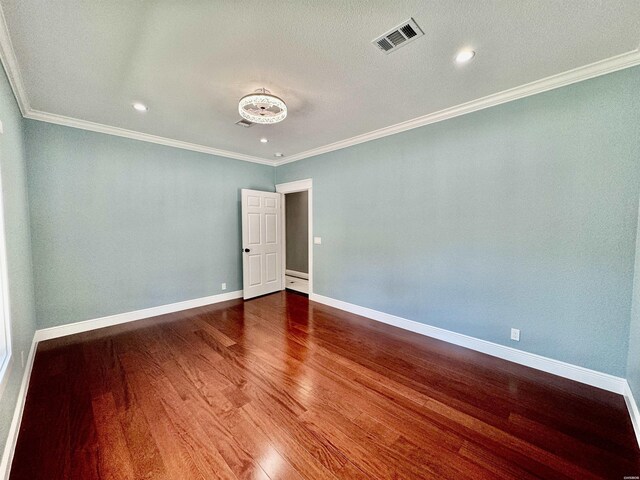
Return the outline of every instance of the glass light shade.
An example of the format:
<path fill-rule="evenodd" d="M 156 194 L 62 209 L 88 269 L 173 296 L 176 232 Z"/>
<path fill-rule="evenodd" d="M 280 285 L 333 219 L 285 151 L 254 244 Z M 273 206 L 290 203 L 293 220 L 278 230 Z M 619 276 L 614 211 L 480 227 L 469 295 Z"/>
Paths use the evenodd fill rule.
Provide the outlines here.
<path fill-rule="evenodd" d="M 240 115 L 245 119 L 253 123 L 268 124 L 272 124 L 277 123 L 285 119 L 287 115 L 287 108 L 285 102 L 278 97 L 270 94 L 268 90 L 260 89 L 259 91 L 245 96 L 240 99 L 238 109 Z"/>

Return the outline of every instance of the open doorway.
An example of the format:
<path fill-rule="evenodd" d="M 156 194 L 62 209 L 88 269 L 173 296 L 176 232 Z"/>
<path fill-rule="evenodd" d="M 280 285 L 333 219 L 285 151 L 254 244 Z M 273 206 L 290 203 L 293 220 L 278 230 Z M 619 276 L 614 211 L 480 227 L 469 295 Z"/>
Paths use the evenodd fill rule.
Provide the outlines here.
<path fill-rule="evenodd" d="M 296 291 L 301 293 L 308 294 L 308 217 L 308 191 L 303 191 L 299 192 L 289 193 L 284 195 L 285 208 L 285 288 Z"/>
<path fill-rule="evenodd" d="M 312 196 L 311 179 L 276 185 L 276 191 L 282 194 L 282 227 L 283 231 L 282 264 L 283 279 L 282 288 L 295 291 L 307 295 L 312 293 Z"/>

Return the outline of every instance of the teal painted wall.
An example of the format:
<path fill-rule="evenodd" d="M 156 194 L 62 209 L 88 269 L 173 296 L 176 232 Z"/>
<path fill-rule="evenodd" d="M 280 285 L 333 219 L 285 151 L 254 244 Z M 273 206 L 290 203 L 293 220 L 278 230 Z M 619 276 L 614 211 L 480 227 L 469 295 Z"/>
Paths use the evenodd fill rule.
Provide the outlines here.
<path fill-rule="evenodd" d="M 627 364 L 626 377 L 636 402 L 640 402 L 640 208 L 639 210 L 639 225 L 636 240 L 635 271 L 635 275 L 633 287 L 633 293 L 629 340 L 629 346 Z"/>
<path fill-rule="evenodd" d="M 634 68 L 435 124 L 276 168 L 277 183 L 313 177 L 315 233 L 324 239 L 314 252 L 314 285 L 316 293 L 624 377 L 633 350 L 629 342 L 640 172 L 640 98 L 640 69 Z M 227 282 L 229 292 L 241 288 L 239 188 L 274 189 L 274 168 L 33 121 L 26 121 L 29 197 L 38 325 L 42 328 L 220 293 L 220 282 Z M 511 326 L 523 330 L 520 344 L 507 340 Z"/>
<path fill-rule="evenodd" d="M 28 357 L 36 325 L 33 297 L 32 265 L 31 261 L 29 220 L 23 127 L 23 120 L 3 69 L 0 66 L 0 119 L 3 124 L 4 132 L 0 137 L 0 171 L 4 209 L 9 289 L 9 303 L 10 309 L 13 359 L 9 372 L 8 382 L 0 400 L 0 451 L 3 451 L 6 441 L 24 371 L 21 365 L 21 352 L 24 351 L 24 359 Z"/>
<path fill-rule="evenodd" d="M 228 292 L 241 289 L 241 257 L 240 188 L 251 188 L 274 191 L 274 167 L 229 159 L 35 121 L 26 121 L 26 129 L 33 257 L 38 327 L 43 328 L 222 293 L 221 283 L 226 282 Z"/>
<path fill-rule="evenodd" d="M 315 293 L 623 377 L 626 371 L 640 181 L 640 68 L 636 67 L 453 119 L 278 167 L 276 171 L 277 183 L 313 178 L 314 232 L 324 240 L 314 248 L 314 289 Z M 509 327 L 521 328 L 521 342 L 509 341 Z"/>

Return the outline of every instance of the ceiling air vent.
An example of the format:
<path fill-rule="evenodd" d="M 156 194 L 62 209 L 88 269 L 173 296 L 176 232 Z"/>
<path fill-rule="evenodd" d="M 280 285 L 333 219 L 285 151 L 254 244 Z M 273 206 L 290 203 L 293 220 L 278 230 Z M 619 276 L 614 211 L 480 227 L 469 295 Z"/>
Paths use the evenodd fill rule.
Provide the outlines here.
<path fill-rule="evenodd" d="M 247 128 L 251 127 L 253 124 L 253 123 L 245 119 L 241 119 L 234 124 Z"/>
<path fill-rule="evenodd" d="M 371 41 L 375 46 L 387 54 L 392 52 L 418 38 L 424 34 L 413 18 L 411 18 Z"/>

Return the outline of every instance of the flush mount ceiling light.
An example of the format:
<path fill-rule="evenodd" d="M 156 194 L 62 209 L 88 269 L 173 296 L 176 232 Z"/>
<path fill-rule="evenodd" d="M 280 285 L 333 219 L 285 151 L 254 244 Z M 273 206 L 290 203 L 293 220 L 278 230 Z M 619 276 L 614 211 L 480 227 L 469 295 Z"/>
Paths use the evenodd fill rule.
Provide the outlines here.
<path fill-rule="evenodd" d="M 274 155 L 275 157 L 280 158 L 284 156 L 284 154 L 280 152 L 276 152 Z"/>
<path fill-rule="evenodd" d="M 262 143 L 267 143 L 268 141 L 268 139 L 266 138 L 261 138 L 260 141 Z"/>
<path fill-rule="evenodd" d="M 285 119 L 287 115 L 287 108 L 285 102 L 278 97 L 271 94 L 268 90 L 262 88 L 253 93 L 245 96 L 240 99 L 238 109 L 241 116 L 250 122 L 264 124 L 272 124 L 277 123 Z"/>
<path fill-rule="evenodd" d="M 475 51 L 469 49 L 465 49 L 458 52 L 455 58 L 456 63 L 461 64 L 467 63 L 468 62 L 472 59 L 473 59 L 475 55 Z"/>
<path fill-rule="evenodd" d="M 142 103 L 138 102 L 136 102 L 132 104 L 132 106 L 136 111 L 140 112 L 144 112 L 148 111 L 148 107 Z"/>

